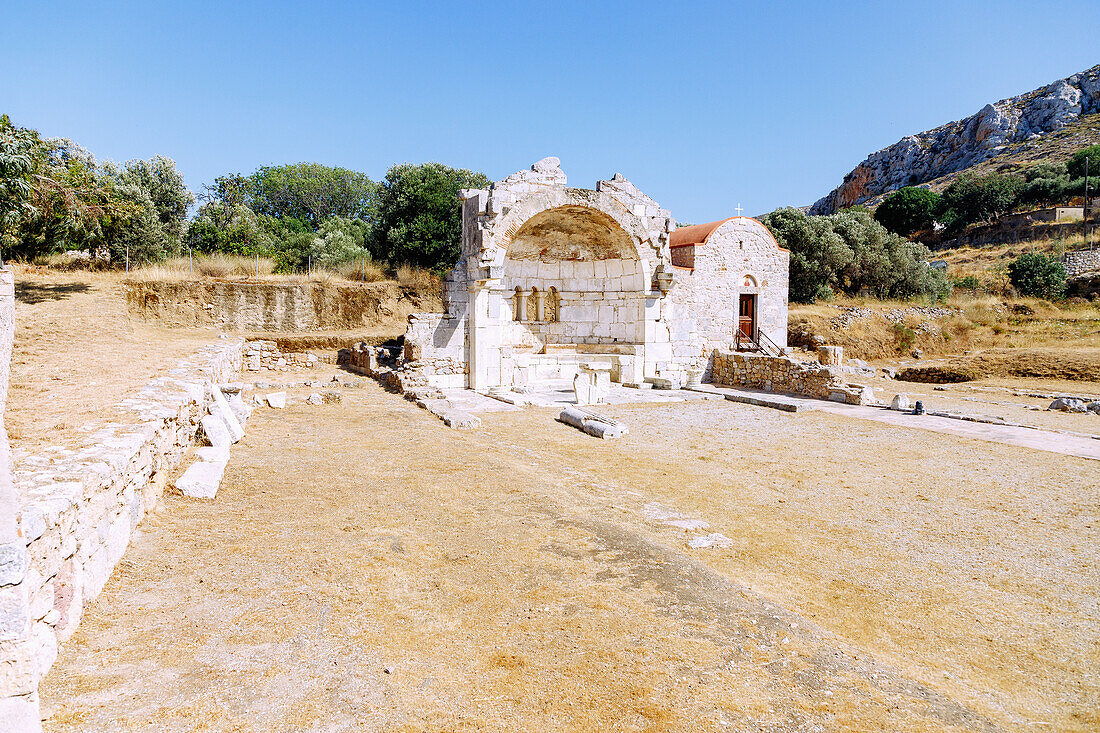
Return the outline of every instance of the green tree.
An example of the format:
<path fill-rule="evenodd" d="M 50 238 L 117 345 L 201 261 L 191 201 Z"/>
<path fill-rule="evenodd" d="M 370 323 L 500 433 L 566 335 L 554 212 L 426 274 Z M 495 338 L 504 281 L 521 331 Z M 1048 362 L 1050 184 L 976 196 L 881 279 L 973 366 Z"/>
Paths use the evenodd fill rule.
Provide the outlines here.
<path fill-rule="evenodd" d="M 926 189 L 910 186 L 906 186 L 890 194 L 875 211 L 874 218 L 886 228 L 903 236 L 908 236 L 918 231 L 932 228 L 935 222 L 935 214 L 940 204 L 940 195 Z"/>
<path fill-rule="evenodd" d="M 1053 300 L 1062 297 L 1066 289 L 1067 271 L 1059 258 L 1038 253 L 1025 253 L 1009 264 L 1009 277 L 1012 284 L 1021 294 Z"/>
<path fill-rule="evenodd" d="M 149 160 L 133 160 L 126 163 L 118 173 L 118 177 L 121 183 L 137 187 L 146 192 L 155 209 L 159 220 L 167 237 L 178 239 L 182 234 L 187 222 L 188 209 L 196 201 L 193 195 L 186 187 L 182 174 L 177 170 L 175 162 L 163 156 L 157 156 Z"/>
<path fill-rule="evenodd" d="M 944 191 L 941 198 L 940 210 L 936 214 L 947 214 L 956 226 L 994 220 L 1014 210 L 1024 184 L 1021 178 L 1003 174 L 991 174 L 979 177 L 964 175 L 952 182 Z"/>
<path fill-rule="evenodd" d="M 794 302 L 810 302 L 825 298 L 836 292 L 855 294 L 866 288 L 880 298 L 907 298 L 917 296 L 937 298 L 946 295 L 950 287 L 942 273 L 931 268 L 927 263 L 930 253 L 926 247 L 887 230 L 866 211 L 845 210 L 829 216 L 807 216 L 798 209 L 786 208 L 770 213 L 761 219 L 781 245 L 790 250 L 789 297 Z"/>
<path fill-rule="evenodd" d="M 291 165 L 262 167 L 248 178 L 250 200 L 246 202 L 257 214 L 280 218 L 292 218 L 307 222 L 313 229 L 317 229 L 327 218 L 338 217 L 371 219 L 375 216 L 379 185 L 364 174 L 338 167 L 330 167 L 315 163 L 300 163 Z"/>
<path fill-rule="evenodd" d="M 314 266 L 326 268 L 334 268 L 347 262 L 356 260 L 371 259 L 369 248 L 372 232 L 371 224 L 362 220 L 333 217 L 324 222 L 313 239 L 310 257 Z"/>
<path fill-rule="evenodd" d="M 1071 179 L 1082 178 L 1085 174 L 1085 161 L 1088 160 L 1088 167 L 1090 178 L 1094 176 L 1100 177 L 1100 144 L 1096 144 L 1082 149 L 1078 151 L 1071 157 L 1066 166 L 1068 173 Z"/>
<path fill-rule="evenodd" d="M 7 251 L 17 242 L 15 234 L 24 219 L 37 212 L 31 202 L 32 190 L 32 176 L 36 149 L 41 144 L 34 132 L 16 127 L 12 124 L 7 114 L 0 115 L 0 245 Z"/>
<path fill-rule="evenodd" d="M 1070 182 L 1068 176 L 1063 175 L 1057 177 L 1033 178 L 1026 183 L 1021 190 L 1019 196 L 1020 203 L 1041 206 L 1047 206 L 1059 203 L 1067 197 Z"/>
<path fill-rule="evenodd" d="M 1024 170 L 1024 180 L 1029 183 L 1037 179 L 1055 179 L 1063 177 L 1067 175 L 1067 167 L 1065 162 L 1059 162 L 1044 162 L 1033 165 Z"/>
<path fill-rule="evenodd" d="M 427 163 L 421 165 L 401 164 L 390 168 L 382 184 L 378 210 L 378 224 L 372 248 L 375 259 L 436 269 L 450 268 L 458 258 L 461 250 L 461 204 L 456 196 L 461 188 L 485 188 L 491 183 L 484 174 L 462 169 L 454 169 L 438 163 Z"/>

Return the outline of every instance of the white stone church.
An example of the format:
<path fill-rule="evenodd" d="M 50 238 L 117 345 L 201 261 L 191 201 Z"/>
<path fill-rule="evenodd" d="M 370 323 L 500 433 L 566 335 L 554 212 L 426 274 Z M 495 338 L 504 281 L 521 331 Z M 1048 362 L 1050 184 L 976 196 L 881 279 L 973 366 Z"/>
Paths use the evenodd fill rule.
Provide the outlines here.
<path fill-rule="evenodd" d="M 445 313 L 412 315 L 406 336 L 405 359 L 416 360 L 432 386 L 442 389 L 467 387 L 480 391 L 522 387 L 556 379 L 570 379 L 593 361 L 610 368 L 612 381 L 633 385 L 664 380 L 676 384 L 708 378 L 715 348 L 774 351 L 786 346 L 789 252 L 779 247 L 763 224 L 744 216 L 678 229 L 669 213 L 619 174 L 597 183 L 595 190 L 568 187 L 558 159 L 551 156 L 482 190 L 463 190 L 462 255 L 444 282 Z"/>

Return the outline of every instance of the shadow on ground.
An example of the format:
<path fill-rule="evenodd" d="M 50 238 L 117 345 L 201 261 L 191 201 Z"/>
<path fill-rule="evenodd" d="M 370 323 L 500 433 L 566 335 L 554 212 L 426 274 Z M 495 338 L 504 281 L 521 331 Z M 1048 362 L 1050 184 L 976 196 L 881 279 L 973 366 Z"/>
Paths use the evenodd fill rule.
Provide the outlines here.
<path fill-rule="evenodd" d="M 35 304 L 47 301 L 55 301 L 69 298 L 73 293 L 84 293 L 90 290 L 90 286 L 85 283 L 66 283 L 46 284 L 18 282 L 15 285 L 15 296 L 18 302 L 26 304 Z"/>

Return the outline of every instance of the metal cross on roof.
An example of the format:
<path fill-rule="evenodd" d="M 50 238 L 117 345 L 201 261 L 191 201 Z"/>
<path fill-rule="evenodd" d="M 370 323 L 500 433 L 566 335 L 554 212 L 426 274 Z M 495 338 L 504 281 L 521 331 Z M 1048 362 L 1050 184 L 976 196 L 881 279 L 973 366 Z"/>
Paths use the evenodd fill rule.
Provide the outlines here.
<path fill-rule="evenodd" d="M 743 209 L 740 203 L 739 202 L 735 210 L 737 212 L 737 216 L 740 217 L 743 210 Z"/>

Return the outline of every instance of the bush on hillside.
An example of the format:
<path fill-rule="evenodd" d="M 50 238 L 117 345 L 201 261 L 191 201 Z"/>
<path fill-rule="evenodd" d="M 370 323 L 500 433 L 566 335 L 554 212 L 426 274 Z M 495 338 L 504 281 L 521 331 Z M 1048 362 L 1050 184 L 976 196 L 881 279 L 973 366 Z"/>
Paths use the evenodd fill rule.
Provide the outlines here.
<path fill-rule="evenodd" d="M 903 236 L 908 236 L 918 231 L 932 228 L 935 222 L 935 214 L 940 204 L 940 195 L 926 189 L 910 186 L 906 186 L 890 194 L 875 211 L 874 218 L 889 230 Z"/>
<path fill-rule="evenodd" d="M 1087 147 L 1080 150 L 1075 153 L 1068 162 L 1066 166 L 1067 172 L 1070 178 L 1082 178 L 1085 174 L 1085 161 L 1088 160 L 1088 170 L 1090 177 L 1095 176 L 1100 178 L 1100 144 Z"/>
<path fill-rule="evenodd" d="M 955 228 L 967 224 L 992 221 L 1014 210 L 1025 182 L 1014 176 L 1002 174 L 990 174 L 978 177 L 965 175 L 952 182 L 943 192 L 938 215 L 943 220 L 949 220 Z"/>
<path fill-rule="evenodd" d="M 789 298 L 797 302 L 813 302 L 839 292 L 854 295 L 866 289 L 879 298 L 906 298 L 921 296 L 940 299 L 951 291 L 943 273 L 928 266 L 930 252 L 925 246 L 888 231 L 866 211 L 845 210 L 829 216 L 808 216 L 798 209 L 786 208 L 770 213 L 761 220 L 781 245 L 791 251 Z"/>
<path fill-rule="evenodd" d="M 1067 272 L 1062 262 L 1056 257 L 1038 253 L 1025 253 L 1009 264 L 1009 280 L 1020 294 L 1052 300 L 1062 297 L 1066 289 Z"/>

